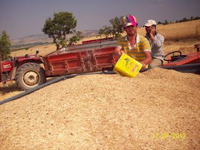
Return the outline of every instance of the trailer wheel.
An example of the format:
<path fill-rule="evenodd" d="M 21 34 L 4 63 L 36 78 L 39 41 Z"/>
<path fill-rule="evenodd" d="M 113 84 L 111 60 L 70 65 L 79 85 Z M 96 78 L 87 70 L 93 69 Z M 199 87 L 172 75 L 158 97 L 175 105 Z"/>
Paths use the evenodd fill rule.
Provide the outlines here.
<path fill-rule="evenodd" d="M 46 78 L 44 69 L 42 67 L 41 68 L 39 64 L 35 63 L 26 63 L 22 65 L 18 68 L 15 79 L 18 87 L 22 90 L 27 90 L 31 88 L 35 87 L 46 82 Z"/>

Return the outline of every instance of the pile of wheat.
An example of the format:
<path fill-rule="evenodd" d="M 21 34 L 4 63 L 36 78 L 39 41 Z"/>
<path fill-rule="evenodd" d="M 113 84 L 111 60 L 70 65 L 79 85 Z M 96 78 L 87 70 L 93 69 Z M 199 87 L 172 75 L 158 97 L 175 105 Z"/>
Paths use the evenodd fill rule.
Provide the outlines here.
<path fill-rule="evenodd" d="M 114 149 L 142 149 L 146 150 L 155 149 L 200 149 L 200 116 L 200 76 L 194 74 L 184 73 L 156 68 L 140 74 L 135 78 L 122 77 L 116 74 L 110 75 L 100 74 L 79 76 L 56 83 L 42 89 L 19 99 L 0 106 L 0 149 L 4 150 L 31 149 L 85 149 Z M 166 134 L 171 135 L 166 138 Z"/>

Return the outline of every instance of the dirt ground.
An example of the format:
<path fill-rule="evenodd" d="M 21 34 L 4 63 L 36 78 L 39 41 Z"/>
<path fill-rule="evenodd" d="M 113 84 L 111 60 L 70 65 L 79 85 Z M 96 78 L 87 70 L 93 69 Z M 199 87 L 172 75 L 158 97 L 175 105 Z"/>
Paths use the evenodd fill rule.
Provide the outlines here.
<path fill-rule="evenodd" d="M 79 76 L 50 85 L 26 96 L 0 106 L 0 150 L 45 149 L 105 149 L 125 149 L 129 150 L 138 149 L 146 150 L 161 149 L 170 149 L 174 150 L 179 149 L 191 149 L 196 150 L 200 149 L 200 116 L 200 76 L 193 74 L 155 68 L 140 74 L 135 78 L 123 77 L 117 74 L 108 75 L 102 74 Z M 186 42 L 166 42 L 165 47 L 165 52 L 167 53 L 175 50 L 179 50 L 186 54 L 196 51 L 192 46 L 199 41 L 188 41 Z M 14 82 L 1 88 L 0 95 L 0 101 L 22 92 L 18 90 Z"/>

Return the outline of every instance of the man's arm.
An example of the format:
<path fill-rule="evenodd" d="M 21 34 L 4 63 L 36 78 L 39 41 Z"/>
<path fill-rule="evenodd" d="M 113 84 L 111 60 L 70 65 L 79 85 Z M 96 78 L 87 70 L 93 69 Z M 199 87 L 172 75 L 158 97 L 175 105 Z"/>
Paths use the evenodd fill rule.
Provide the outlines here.
<path fill-rule="evenodd" d="M 164 41 L 164 37 L 162 35 L 158 35 L 160 36 L 155 37 L 155 42 L 154 40 L 155 45 L 159 48 L 163 46 Z"/>
<path fill-rule="evenodd" d="M 150 64 L 152 60 L 151 53 L 150 51 L 145 51 L 146 57 L 146 59 L 141 62 L 143 66 L 142 68 L 145 69 L 146 67 L 146 65 Z"/>
<path fill-rule="evenodd" d="M 149 42 L 146 38 L 142 39 L 145 40 L 143 42 L 143 46 L 144 52 L 146 56 L 146 59 L 145 59 L 141 62 L 143 66 L 143 69 L 147 67 L 145 66 L 148 65 L 152 62 L 151 49 L 151 47 Z"/>
<path fill-rule="evenodd" d="M 150 36 L 151 41 L 154 41 L 152 42 L 156 45 L 155 46 L 159 48 L 163 46 L 164 41 L 164 37 L 163 36 L 159 34 L 156 36 L 154 37 L 151 33 Z"/>
<path fill-rule="evenodd" d="M 123 49 L 122 51 L 121 46 L 116 46 L 115 50 L 114 51 L 113 56 L 116 57 L 114 58 L 118 60 L 122 54 L 123 53 Z"/>
<path fill-rule="evenodd" d="M 114 53 L 118 55 L 122 55 L 122 51 L 121 46 L 116 46 Z"/>

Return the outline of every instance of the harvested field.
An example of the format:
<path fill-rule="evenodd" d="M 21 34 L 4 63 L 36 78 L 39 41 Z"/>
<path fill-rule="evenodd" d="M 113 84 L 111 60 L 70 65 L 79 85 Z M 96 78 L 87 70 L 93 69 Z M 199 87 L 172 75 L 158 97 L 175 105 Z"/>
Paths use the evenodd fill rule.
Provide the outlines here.
<path fill-rule="evenodd" d="M 92 149 L 127 149 L 133 150 L 140 149 L 146 150 L 157 149 L 200 149 L 200 96 L 200 76 L 198 75 L 156 68 L 140 74 L 135 78 L 122 77 L 116 74 L 112 75 L 89 75 L 79 76 L 56 83 L 42 89 L 24 97 L 0 106 L 0 134 L 0 149 L 4 150 L 39 149 Z M 167 137 L 162 135 L 169 135 Z"/>

